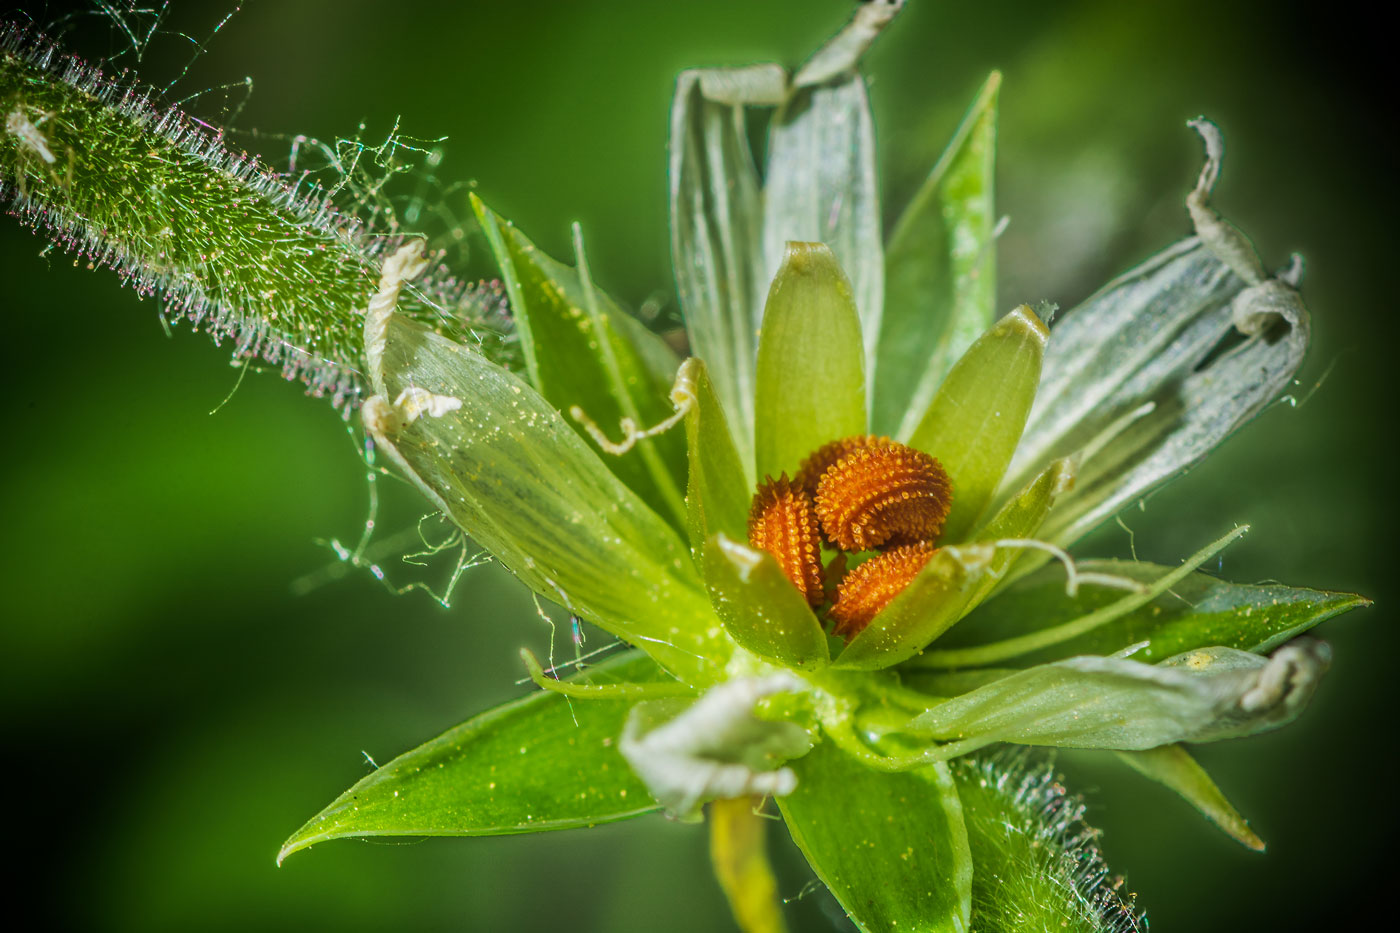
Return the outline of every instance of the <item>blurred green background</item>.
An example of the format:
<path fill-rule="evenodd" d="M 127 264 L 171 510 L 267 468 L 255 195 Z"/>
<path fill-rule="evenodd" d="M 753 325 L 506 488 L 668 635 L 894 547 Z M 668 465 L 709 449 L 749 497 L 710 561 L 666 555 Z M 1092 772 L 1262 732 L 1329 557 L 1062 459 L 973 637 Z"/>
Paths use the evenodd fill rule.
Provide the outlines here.
<path fill-rule="evenodd" d="M 2 713 L 15 899 L 40 906 L 48 927 L 90 930 L 725 930 L 726 911 L 706 868 L 704 831 L 654 817 L 594 830 L 529 837 L 323 846 L 273 867 L 280 840 L 371 766 L 522 690 L 516 648 L 549 641 L 524 591 L 491 567 L 470 571 L 447 611 L 419 593 L 396 598 L 363 572 L 297 597 L 292 582 L 332 562 L 314 538 L 354 539 L 365 518 L 365 483 L 352 438 L 332 411 L 271 376 L 251 377 L 214 416 L 238 374 L 204 336 L 164 335 L 156 311 L 106 273 L 86 271 L 7 218 L 0 226 L 6 335 L 0 342 L 7 420 L 0 513 L 5 518 Z M 1125 516 L 1143 557 L 1171 563 L 1239 520 L 1257 529 L 1216 568 L 1226 576 L 1365 592 L 1379 605 L 1322 627 L 1336 651 L 1335 669 L 1298 725 L 1260 738 L 1200 748 L 1200 757 L 1270 845 L 1263 857 L 1235 846 L 1162 788 L 1064 755 L 1073 788 L 1087 793 L 1111 866 L 1125 874 L 1157 930 L 1358 928 L 1383 894 L 1395 826 L 1391 664 L 1395 663 L 1392 428 L 1394 312 L 1388 286 L 1396 202 L 1383 31 L 1351 5 L 916 0 L 868 58 L 890 219 L 928 169 L 988 70 L 1003 69 L 999 207 L 1012 221 L 1002 241 L 1000 305 L 1049 299 L 1069 308 L 1103 281 L 1188 231 L 1182 200 L 1199 166 L 1200 146 L 1183 121 L 1203 112 L 1223 125 L 1229 148 L 1217 203 L 1277 265 L 1295 248 L 1306 253 L 1316 342 L 1297 392 L 1305 406 L 1274 406 L 1192 474 Z M 556 256 L 567 254 L 568 222 L 584 223 L 596 279 L 634 308 L 655 297 L 673 317 L 665 215 L 665 138 L 672 79 L 683 66 L 801 59 L 851 12 L 847 0 L 372 3 L 361 0 L 253 0 L 210 42 L 171 97 L 253 77 L 256 89 L 233 128 L 283 134 L 383 136 L 397 115 L 410 135 L 449 138 L 440 179 L 467 182 Z M 849 929 L 778 829 L 780 874 L 798 930 Z M 189 59 L 190 46 L 170 37 L 153 45 L 140 70 L 164 85 Z M 173 24 L 204 37 L 232 3 L 177 0 Z M 79 17 L 75 31 L 92 55 L 120 47 L 101 17 Z M 382 527 L 410 527 L 422 507 L 391 488 Z M 1127 535 L 1110 525 L 1079 553 L 1126 554 Z M 285 165 L 285 138 L 234 137 Z M 21 6 L 41 22 L 85 7 L 37 1 Z M 447 566 L 426 572 L 388 562 L 394 580 L 442 579 Z M 195 101 L 197 114 L 225 119 L 221 94 Z"/>

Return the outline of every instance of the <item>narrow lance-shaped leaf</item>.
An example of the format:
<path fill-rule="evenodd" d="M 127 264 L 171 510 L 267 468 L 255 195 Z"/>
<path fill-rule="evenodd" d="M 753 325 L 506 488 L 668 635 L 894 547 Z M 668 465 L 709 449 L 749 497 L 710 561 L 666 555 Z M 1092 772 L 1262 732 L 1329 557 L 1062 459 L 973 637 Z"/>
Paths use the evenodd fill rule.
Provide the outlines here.
<path fill-rule="evenodd" d="M 1205 649 L 1173 658 L 1154 666 L 1119 658 L 1079 657 L 1020 671 L 936 705 L 910 722 L 906 731 L 935 738 L 968 740 L 961 750 L 1001 741 L 1050 746 L 1139 750 L 1182 741 L 1210 741 L 1247 735 L 1281 726 L 1296 717 L 1313 693 L 1331 657 L 1325 644 L 1305 641 L 1286 645 L 1269 658 L 1227 648 Z"/>
<path fill-rule="evenodd" d="M 685 426 L 689 463 L 687 492 L 688 526 L 692 551 L 698 558 L 711 534 L 722 533 L 736 540 L 745 539 L 752 478 L 746 477 L 723 410 L 711 383 L 704 360 L 692 358 L 683 363 L 677 382 L 678 390 L 688 398 Z"/>
<path fill-rule="evenodd" d="M 953 482 L 953 506 L 942 531 L 943 541 L 959 542 L 990 504 L 1017 447 L 1039 385 L 1042 357 L 1049 332 L 1030 308 L 1023 305 L 997 322 L 971 346 L 951 371 L 907 443 L 938 458 Z"/>
<path fill-rule="evenodd" d="M 798 89 L 779 111 L 770 130 L 768 163 L 765 177 L 763 243 L 767 271 L 771 278 L 787 260 L 787 245 L 791 240 L 827 243 L 851 280 L 854 303 L 858 309 L 867 354 L 866 371 L 872 370 L 883 305 L 884 271 L 881 218 L 876 170 L 874 130 L 864 80 L 856 73 L 838 83 Z"/>
<path fill-rule="evenodd" d="M 951 142 L 897 222 L 885 251 L 885 304 L 877 347 L 871 421 L 876 432 L 906 436 L 913 431 L 952 365 L 993 322 L 995 305 L 994 172 L 999 73 L 994 72 L 986 81 Z"/>
<path fill-rule="evenodd" d="M 1173 744 L 1140 751 L 1120 751 L 1115 753 L 1120 760 L 1139 773 L 1174 790 L 1206 816 L 1232 838 L 1251 849 L 1262 852 L 1266 845 L 1227 799 L 1207 773 L 1182 745 Z"/>
<path fill-rule="evenodd" d="M 1355 608 L 1369 605 L 1371 601 L 1356 595 L 1271 584 L 1253 585 L 1231 583 L 1203 573 L 1191 573 L 1148 601 L 1102 625 L 1043 650 L 1030 651 L 1014 658 L 1018 666 L 1045 663 L 1067 655 L 1108 655 L 1142 643 L 1133 658 L 1151 664 L 1182 653 L 1217 645 L 1259 653 L 1267 652 L 1328 619 Z M 1066 594 L 1064 570 L 1054 565 L 1019 580 L 977 610 L 937 647 L 950 649 L 997 643 L 1061 626 L 1129 598 L 1122 591 L 1083 585 L 1074 597 Z M 1149 585 L 1168 578 L 1174 568 L 1144 562 L 1089 559 L 1078 564 L 1080 573 L 1125 578 Z"/>
<path fill-rule="evenodd" d="M 673 531 L 612 473 L 548 402 L 521 380 L 461 346 L 396 320 L 389 325 L 383 378 L 385 394 L 366 404 L 365 420 L 378 444 L 434 504 L 538 593 L 644 649 L 687 682 L 704 683 L 714 679 L 726 648 L 711 635 L 713 616 L 686 549 Z M 443 404 L 418 415 L 384 399 L 413 400 L 423 396 Z"/>
<path fill-rule="evenodd" d="M 851 286 L 831 250 L 822 243 L 787 243 L 785 258 L 772 283 L 765 310 L 758 355 L 755 437 L 758 476 L 793 475 L 805 456 L 831 440 L 864 433 L 866 422 L 861 330 Z"/>
<path fill-rule="evenodd" d="M 911 772 L 887 773 L 872 770 L 827 740 L 792 765 L 799 778 L 796 791 L 778 801 L 790 833 L 814 870 L 862 931 L 900 930 L 915 933 L 964 933 L 968 930 L 973 867 L 957 788 L 946 765 L 939 764 Z"/>
<path fill-rule="evenodd" d="M 826 666 L 829 660 L 826 635 L 807 602 L 788 578 L 771 555 L 744 546 L 719 533 L 706 542 L 704 558 L 705 576 L 715 610 L 732 638 L 749 651 L 768 661 L 800 669 L 815 670 Z"/>
<path fill-rule="evenodd" d="M 754 364 L 763 288 L 767 283 L 762 252 L 762 207 L 757 172 L 747 139 L 745 105 L 779 104 L 786 93 L 786 73 L 774 64 L 743 69 L 687 71 L 680 75 L 671 114 L 669 170 L 672 255 L 680 303 L 693 353 L 707 362 L 716 390 L 734 431 L 734 443 L 745 466 L 752 471 L 752 443 Z"/>
<path fill-rule="evenodd" d="M 667 395 L 679 363 L 661 339 L 621 310 L 591 283 L 581 249 L 578 270 L 570 269 L 550 258 L 472 195 L 472 203 L 497 260 L 515 312 L 528 374 L 541 395 L 564 413 L 576 407 L 606 433 L 617 433 L 624 418 L 640 429 L 662 421 L 673 412 Z M 678 528 L 682 527 L 685 450 L 679 431 L 638 440 L 634 449 L 621 456 L 609 455 L 603 460 L 618 477 Z M 657 375 L 649 364 L 661 353 L 670 357 L 669 371 Z"/>
<path fill-rule="evenodd" d="M 583 827 L 628 818 L 659 807 L 620 755 L 615 744 L 633 702 L 599 699 L 569 701 L 558 693 L 538 692 L 483 713 L 389 762 L 362 779 L 304 825 L 283 845 L 278 860 L 317 843 L 339 838 L 376 836 L 495 835 Z M 635 651 L 592 668 L 571 682 L 664 682 L 670 679 L 647 656 Z"/>

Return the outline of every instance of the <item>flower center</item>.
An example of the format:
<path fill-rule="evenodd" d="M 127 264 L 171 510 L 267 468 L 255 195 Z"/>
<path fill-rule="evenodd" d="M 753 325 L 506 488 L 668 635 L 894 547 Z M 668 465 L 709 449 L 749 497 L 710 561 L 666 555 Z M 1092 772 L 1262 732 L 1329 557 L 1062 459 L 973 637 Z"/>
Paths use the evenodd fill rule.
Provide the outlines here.
<path fill-rule="evenodd" d="M 914 579 L 935 552 L 933 546 L 951 507 L 952 489 L 949 477 L 935 458 L 885 437 L 867 435 L 847 437 L 824 445 L 804 460 L 792 481 L 783 473 L 776 481 L 767 476 L 753 499 L 748 526 L 749 545 L 772 554 L 785 574 L 814 608 L 825 602 L 824 576 L 844 572 L 844 552 L 823 569 L 820 550 L 823 541 L 842 552 L 882 551 L 843 576 L 828 613 L 833 633 L 851 640 Z"/>

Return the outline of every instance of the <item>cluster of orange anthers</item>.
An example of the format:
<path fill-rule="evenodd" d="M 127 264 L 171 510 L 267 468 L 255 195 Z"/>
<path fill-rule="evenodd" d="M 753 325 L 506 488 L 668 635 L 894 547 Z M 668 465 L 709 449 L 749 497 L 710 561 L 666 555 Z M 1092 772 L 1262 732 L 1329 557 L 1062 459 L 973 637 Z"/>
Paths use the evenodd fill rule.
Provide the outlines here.
<path fill-rule="evenodd" d="M 836 586 L 829 613 L 834 634 L 850 639 L 856 635 L 911 582 L 929 560 L 953 500 L 950 479 L 935 458 L 887 438 L 870 435 L 844 438 L 820 447 L 802 463 L 794 480 L 765 478 L 753 500 L 748 527 L 750 546 L 771 553 L 785 574 L 814 607 L 826 601 L 824 574 L 844 566 L 844 553 L 823 569 L 820 552 L 823 541 L 842 552 L 883 550 L 854 569 Z"/>

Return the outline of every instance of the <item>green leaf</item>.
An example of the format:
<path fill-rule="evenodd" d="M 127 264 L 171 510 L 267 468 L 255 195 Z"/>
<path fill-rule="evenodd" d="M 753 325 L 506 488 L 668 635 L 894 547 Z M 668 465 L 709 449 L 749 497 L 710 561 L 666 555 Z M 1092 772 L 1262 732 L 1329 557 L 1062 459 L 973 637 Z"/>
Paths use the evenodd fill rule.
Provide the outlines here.
<path fill-rule="evenodd" d="M 849 278 L 864 337 L 867 371 L 872 369 L 883 304 L 884 265 L 874 129 L 864 80 L 855 73 L 838 83 L 798 89 L 780 110 L 770 129 L 768 161 L 765 176 L 763 242 L 767 273 L 774 275 L 789 260 L 788 245 L 792 240 L 827 243 Z"/>
<path fill-rule="evenodd" d="M 861 930 L 960 933 L 968 930 L 973 867 L 957 789 L 947 765 L 939 764 L 911 772 L 888 773 L 871 770 L 828 740 L 791 765 L 798 774 L 797 791 L 778 800 L 792 837 L 813 868 Z"/>
<path fill-rule="evenodd" d="M 410 390 L 456 399 L 457 408 L 407 421 L 380 396 L 366 403 L 364 417 L 377 445 L 433 503 L 536 592 L 644 649 L 680 678 L 691 683 L 711 682 L 724 662 L 725 641 L 714 636 L 713 614 L 685 546 L 671 529 L 606 467 L 597 455 L 532 387 L 466 348 L 394 318 L 390 325 L 385 358 L 385 388 L 388 399 Z"/>
<path fill-rule="evenodd" d="M 1262 852 L 1266 845 L 1229 802 L 1208 774 L 1182 746 L 1173 744 L 1140 751 L 1120 751 L 1115 753 L 1119 759 L 1139 773 L 1174 790 L 1216 824 L 1229 836 L 1249 848 Z"/>
<path fill-rule="evenodd" d="M 739 457 L 751 473 L 755 358 L 763 289 L 768 282 L 762 254 L 762 204 L 756 167 L 747 141 L 745 103 L 779 103 L 786 92 L 786 74 L 776 65 L 744 69 L 689 71 L 681 73 L 671 113 L 669 180 L 672 254 L 679 299 L 693 353 L 707 362 L 717 393 L 730 420 Z"/>
<path fill-rule="evenodd" d="M 711 383 L 703 360 L 692 358 L 683 363 L 677 385 L 692 401 L 684 419 L 689 461 L 687 494 L 688 524 L 692 552 L 699 559 L 707 539 L 714 533 L 722 533 L 736 540 L 747 539 L 747 520 L 754 480 L 746 476 L 723 410 Z"/>
<path fill-rule="evenodd" d="M 773 282 L 767 301 L 758 353 L 755 437 L 758 476 L 794 475 L 801 461 L 819 446 L 839 438 L 865 433 L 866 420 L 860 324 L 850 284 L 831 250 L 821 243 L 788 243 L 784 260 Z"/>
<path fill-rule="evenodd" d="M 1078 657 L 1019 671 L 930 708 L 910 722 L 905 731 L 934 738 L 963 740 L 961 751 L 1000 741 L 1066 747 L 1138 750 L 1181 741 L 1210 741 L 1243 736 L 1279 727 L 1295 718 L 1310 698 L 1330 660 L 1330 651 L 1322 643 L 1296 643 L 1282 647 L 1270 659 L 1229 648 L 1209 648 L 1176 657 L 1154 666 L 1120 658 Z"/>
<path fill-rule="evenodd" d="M 1370 605 L 1370 601 L 1357 595 L 1284 586 L 1279 584 L 1251 585 L 1230 583 L 1193 570 L 1193 560 L 1177 568 L 1133 561 L 1095 560 L 1079 563 L 1080 572 L 1131 579 L 1152 587 L 1142 600 L 1111 589 L 1085 586 L 1073 598 L 1066 594 L 1063 569 L 1051 566 L 1016 582 L 976 611 L 945 640 L 949 648 L 1000 643 L 1060 627 L 1116 606 L 1137 604 L 1096 628 L 1045 647 L 1021 653 L 1017 664 L 1043 663 L 1072 654 L 1108 655 L 1140 643 L 1146 643 L 1133 657 L 1149 664 L 1195 649 L 1218 645 L 1259 653 L 1269 651 L 1328 619 L 1355 608 Z M 1184 568 L 1188 575 L 1175 575 Z"/>
<path fill-rule="evenodd" d="M 1309 318 L 1296 291 L 1276 279 L 1249 288 L 1194 237 L 1177 244 L 1116 281 L 1058 321 L 1046 356 L 1042 386 L 1005 485 L 1011 486 L 1050 459 L 1086 450 L 1075 489 L 1060 502 L 1042 534 L 1049 540 L 1066 545 L 1143 494 L 1187 470 L 1245 422 L 1257 414 L 1293 379 L 1308 343 Z M 1246 335 L 1235 322 L 1255 332 Z"/>
<path fill-rule="evenodd" d="M 994 171 L 999 73 L 991 73 L 949 145 L 899 219 L 887 245 L 885 259 L 885 305 L 878 342 L 873 391 L 872 419 L 875 432 L 907 437 L 913 431 L 951 367 L 993 322 L 995 305 Z"/>
<path fill-rule="evenodd" d="M 909 659 L 958 621 L 981 580 L 992 564 L 997 549 L 983 543 L 938 548 L 918 576 L 848 644 L 835 663 L 838 668 L 871 670 L 888 667 Z"/>
<path fill-rule="evenodd" d="M 624 819 L 659 807 L 617 751 L 616 744 L 632 702 L 600 699 L 572 702 L 557 693 L 537 692 L 483 713 L 402 755 L 357 782 L 288 839 L 278 856 L 279 862 L 298 850 L 336 838 L 379 836 L 459 836 L 509 834 L 582 827 Z M 573 682 L 663 682 L 670 679 L 643 653 L 632 651 L 569 679 Z"/>
<path fill-rule="evenodd" d="M 669 390 L 679 362 L 659 338 L 626 314 L 592 284 L 576 227 L 577 272 L 554 261 L 472 195 L 471 201 L 497 260 L 510 298 L 530 379 L 546 400 L 565 413 L 576 406 L 605 432 L 615 432 L 624 418 L 643 429 L 672 415 Z M 682 529 L 685 515 L 683 500 L 685 449 L 678 431 L 639 440 L 634 450 L 623 456 L 607 455 L 604 463 L 657 512 Z M 659 382 L 652 363 L 663 354 L 672 360 Z"/>
<path fill-rule="evenodd" d="M 953 482 L 953 504 L 942 534 L 943 540 L 957 543 L 990 504 L 1015 451 L 1040 381 L 1042 356 L 1049 334 L 1044 325 L 1029 307 L 1023 305 L 997 322 L 972 345 L 952 369 L 907 443 L 938 458 Z"/>
<path fill-rule="evenodd" d="M 826 635 L 807 602 L 770 555 L 735 542 L 721 533 L 707 540 L 704 553 L 705 576 L 714 608 L 730 635 L 739 645 L 768 661 L 806 670 L 818 670 L 830 663 Z"/>

